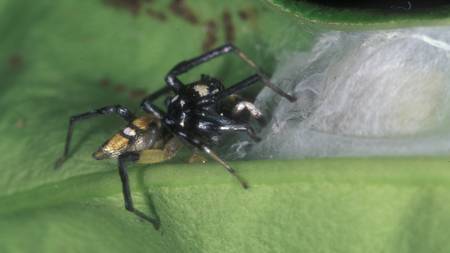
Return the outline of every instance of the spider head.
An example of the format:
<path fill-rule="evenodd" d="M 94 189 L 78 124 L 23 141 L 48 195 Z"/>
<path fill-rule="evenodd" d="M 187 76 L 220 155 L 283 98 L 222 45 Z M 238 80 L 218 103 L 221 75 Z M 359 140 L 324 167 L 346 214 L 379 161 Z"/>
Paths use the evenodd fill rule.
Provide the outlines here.
<path fill-rule="evenodd" d="M 224 89 L 224 87 L 221 81 L 215 78 L 206 75 L 202 75 L 200 80 L 188 85 L 186 91 L 188 96 L 197 100 L 208 96 L 217 94 L 218 93 Z"/>
<path fill-rule="evenodd" d="M 176 119 L 180 124 L 183 128 L 185 123 L 189 124 L 189 121 L 185 122 L 186 118 L 188 118 L 189 111 L 192 109 L 197 109 L 200 107 L 205 107 L 216 103 L 216 99 L 214 95 L 220 93 L 224 88 L 224 87 L 220 80 L 210 77 L 206 75 L 202 75 L 200 80 L 184 86 L 183 91 L 179 93 L 172 97 L 169 97 L 166 101 L 167 111 L 166 115 L 169 115 L 171 119 Z"/>

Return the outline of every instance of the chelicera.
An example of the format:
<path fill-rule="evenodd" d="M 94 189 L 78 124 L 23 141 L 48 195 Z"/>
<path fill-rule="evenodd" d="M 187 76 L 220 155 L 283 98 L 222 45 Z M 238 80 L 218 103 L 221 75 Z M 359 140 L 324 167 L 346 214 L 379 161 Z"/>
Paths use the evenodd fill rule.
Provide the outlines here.
<path fill-rule="evenodd" d="M 118 168 L 122 186 L 125 208 L 136 215 L 154 224 L 156 221 L 134 208 L 127 171 L 127 162 L 134 162 L 147 164 L 162 162 L 172 158 L 184 144 L 193 148 L 195 157 L 199 153 L 203 153 L 219 163 L 232 175 L 237 179 L 243 188 L 248 188 L 248 184 L 239 176 L 233 168 L 210 148 L 217 144 L 224 133 L 237 132 L 243 132 L 256 141 L 260 140 L 246 120 L 242 120 L 243 113 L 249 115 L 256 120 L 263 121 L 263 117 L 260 111 L 250 102 L 242 99 L 236 93 L 260 81 L 275 92 L 292 102 L 296 99 L 272 84 L 264 73 L 245 54 L 232 44 L 226 44 L 192 59 L 180 62 L 165 77 L 166 86 L 143 99 L 141 107 L 145 114 L 138 117 L 125 107 L 120 105 L 107 106 L 70 117 L 64 152 L 55 164 L 55 168 L 59 168 L 67 158 L 75 123 L 98 116 L 115 114 L 124 119 L 129 124 L 103 144 L 92 156 L 98 160 L 113 158 L 118 160 Z M 228 53 L 234 53 L 247 64 L 254 69 L 256 73 L 229 87 L 225 88 L 220 80 L 204 75 L 198 81 L 185 85 L 179 80 L 178 76 L 201 64 Z M 166 98 L 166 107 L 164 111 L 153 103 L 157 98 L 170 93 L 174 93 Z"/>

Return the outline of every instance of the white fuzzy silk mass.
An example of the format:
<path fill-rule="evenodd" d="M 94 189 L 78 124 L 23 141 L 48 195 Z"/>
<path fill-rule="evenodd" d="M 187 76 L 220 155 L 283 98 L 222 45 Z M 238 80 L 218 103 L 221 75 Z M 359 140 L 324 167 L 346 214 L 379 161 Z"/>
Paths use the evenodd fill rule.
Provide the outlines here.
<path fill-rule="evenodd" d="M 449 122 L 450 110 L 450 28 L 415 28 L 398 30 L 362 32 L 333 32 L 322 34 L 309 52 L 284 52 L 273 76 L 273 81 L 287 91 L 292 91 L 298 98 L 297 103 L 291 103 L 265 88 L 256 99 L 257 106 L 267 115 L 273 115 L 268 125 L 260 134 L 263 140 L 247 149 L 249 158 L 290 158 L 336 156 L 411 155 L 445 155 L 450 153 L 450 126 Z M 246 142 L 233 145 L 243 151 L 242 147 Z"/>

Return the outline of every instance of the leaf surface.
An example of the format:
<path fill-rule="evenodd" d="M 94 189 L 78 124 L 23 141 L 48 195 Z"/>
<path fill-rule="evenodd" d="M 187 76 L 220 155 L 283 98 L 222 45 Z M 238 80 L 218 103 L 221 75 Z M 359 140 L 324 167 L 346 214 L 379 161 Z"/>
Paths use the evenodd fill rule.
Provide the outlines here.
<path fill-rule="evenodd" d="M 450 177 L 447 158 L 310 159 L 294 161 L 244 161 L 231 163 L 250 183 L 251 189 L 246 191 L 217 164 L 187 164 L 181 159 L 158 165 L 137 165 L 130 168 L 132 188 L 137 205 L 143 212 L 159 217 L 162 223 L 159 231 L 124 210 L 121 189 L 115 161 L 94 161 L 90 154 L 124 124 L 118 118 L 103 118 L 80 124 L 76 128 L 71 156 L 60 171 L 53 170 L 53 163 L 62 152 L 68 119 L 72 115 L 110 104 L 123 104 L 137 111 L 141 97 L 162 86 L 164 75 L 178 62 L 199 54 L 207 47 L 217 46 L 230 38 L 264 68 L 269 71 L 273 68 L 277 54 L 290 48 L 307 48 L 313 35 L 300 28 L 298 21 L 275 10 L 262 1 L 188 1 L 182 12 L 172 10 L 168 1 L 49 1 L 1 0 L 0 5 L 0 106 L 2 110 L 0 125 L 0 252 L 381 252 L 446 252 L 450 247 L 447 237 L 450 224 Z M 232 56 L 214 61 L 183 77 L 184 81 L 195 80 L 202 72 L 219 77 L 228 85 L 249 75 L 250 70 Z M 224 16 L 231 15 L 234 32 L 226 32 Z"/>

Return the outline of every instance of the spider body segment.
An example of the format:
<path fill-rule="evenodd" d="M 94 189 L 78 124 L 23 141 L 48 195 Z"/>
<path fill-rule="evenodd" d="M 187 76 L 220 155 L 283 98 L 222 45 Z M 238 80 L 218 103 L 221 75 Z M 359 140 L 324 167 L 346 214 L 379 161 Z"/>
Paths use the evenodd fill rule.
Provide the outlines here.
<path fill-rule="evenodd" d="M 127 162 L 150 163 L 158 163 L 172 158 L 183 145 L 191 146 L 194 150 L 194 158 L 200 151 L 219 163 L 240 182 L 243 188 L 248 188 L 248 184 L 242 179 L 230 165 L 220 158 L 210 147 L 216 145 L 225 133 L 244 132 L 255 141 L 259 140 L 255 132 L 243 115 L 246 114 L 262 123 L 264 122 L 262 114 L 251 102 L 243 100 L 236 93 L 260 81 L 277 93 L 292 102 L 295 98 L 273 85 L 262 71 L 242 52 L 232 44 L 226 44 L 194 58 L 179 63 L 168 73 L 165 79 L 167 85 L 142 100 L 141 107 L 146 114 L 143 116 L 137 117 L 126 108 L 120 105 L 108 106 L 74 116 L 70 118 L 63 156 L 55 163 L 55 168 L 59 168 L 68 156 L 73 130 L 75 123 L 97 116 L 115 114 L 127 121 L 128 125 L 103 144 L 92 156 L 98 160 L 112 158 L 118 160 L 118 167 L 122 185 L 125 207 L 129 211 L 157 226 L 159 222 L 151 218 L 134 208 L 130 189 L 127 168 Z M 237 54 L 242 60 L 255 70 L 255 74 L 227 88 L 217 79 L 204 75 L 198 81 L 185 85 L 179 80 L 178 76 L 201 64 L 219 56 L 232 52 Z M 171 92 L 174 95 L 166 97 L 165 111 L 153 104 L 154 100 Z"/>
<path fill-rule="evenodd" d="M 93 155 L 94 159 L 100 160 L 112 158 L 119 158 L 120 155 L 132 152 L 140 152 L 144 150 L 160 149 L 167 140 L 167 134 L 161 128 L 161 122 L 156 118 L 150 116 L 152 115 L 143 115 L 145 116 L 138 117 L 134 119 L 124 128 L 114 135 L 101 146 Z"/>

